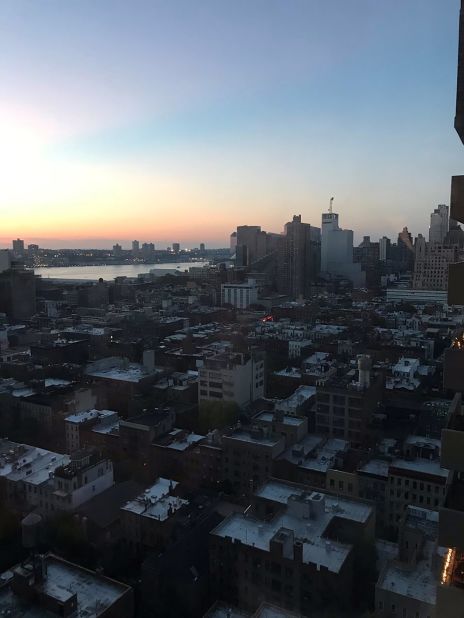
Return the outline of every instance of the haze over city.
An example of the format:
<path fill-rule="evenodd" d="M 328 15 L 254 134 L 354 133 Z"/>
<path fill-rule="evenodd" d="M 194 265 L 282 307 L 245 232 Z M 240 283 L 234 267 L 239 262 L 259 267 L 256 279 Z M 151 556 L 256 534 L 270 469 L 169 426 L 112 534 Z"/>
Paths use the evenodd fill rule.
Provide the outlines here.
<path fill-rule="evenodd" d="M 184 246 L 227 246 L 229 234 L 240 222 L 278 233 L 295 212 L 317 227 L 332 195 L 345 226 L 354 230 L 356 237 L 394 235 L 406 224 L 414 233 L 427 231 L 424 213 L 449 200 L 449 175 L 460 171 L 461 156 L 453 130 L 459 1 L 321 2 L 136 2 L 23 2 L 3 0 L 0 10 L 0 76 L 3 94 L 0 106 L 1 246 L 18 236 L 47 247 L 108 247 L 137 238 L 164 246 L 176 240 Z"/>

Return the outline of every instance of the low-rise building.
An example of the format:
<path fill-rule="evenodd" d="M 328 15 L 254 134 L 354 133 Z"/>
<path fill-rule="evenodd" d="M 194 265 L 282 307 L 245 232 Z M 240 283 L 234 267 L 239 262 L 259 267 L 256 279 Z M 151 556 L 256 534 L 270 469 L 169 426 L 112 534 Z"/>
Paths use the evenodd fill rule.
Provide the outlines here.
<path fill-rule="evenodd" d="M 271 476 L 273 461 L 285 450 L 285 438 L 262 427 L 253 427 L 249 429 L 237 429 L 223 436 L 222 440 L 223 450 L 223 477 L 230 482 L 235 493 L 240 496 L 247 496 L 251 493 Z"/>
<path fill-rule="evenodd" d="M 279 434 L 285 437 L 286 448 L 300 441 L 308 432 L 308 418 L 291 415 L 285 415 L 281 409 L 271 412 L 263 412 L 254 417 L 253 422 L 262 427 L 275 434 Z"/>
<path fill-rule="evenodd" d="M 0 588 L 0 616 L 41 618 L 85 616 L 87 618 L 129 618 L 134 617 L 133 592 L 131 587 L 84 568 L 51 554 L 41 556 L 34 554 L 20 564 L 12 568 L 5 579 L 0 576 L 0 582 L 7 581 Z"/>
<path fill-rule="evenodd" d="M 438 533 L 438 512 L 416 507 L 408 506 L 401 523 L 397 555 L 394 560 L 389 560 L 382 568 L 375 590 L 375 599 L 376 615 L 380 618 L 395 618 L 399 616 L 431 618 L 441 618 L 436 609 L 437 586 L 441 573 L 446 551 L 437 545 Z"/>
<path fill-rule="evenodd" d="M 401 520 L 406 510 L 409 505 L 438 510 L 445 500 L 449 476 L 449 470 L 441 467 L 439 459 L 431 460 L 418 457 L 414 459 L 397 458 L 390 463 L 388 474 L 388 484 L 386 492 L 386 524 L 393 529 L 398 529 Z"/>
<path fill-rule="evenodd" d="M 174 491 L 178 483 L 170 479 L 158 478 L 156 482 L 136 498 L 125 504 L 121 510 L 121 521 L 124 539 L 130 551 L 135 554 L 142 552 L 147 549 L 162 549 L 170 538 L 175 525 L 178 512 L 189 504 L 188 501 L 175 495 Z"/>
<path fill-rule="evenodd" d="M 322 607 L 338 607 L 338 611 L 346 611 L 350 606 L 354 576 L 354 548 L 358 543 L 373 541 L 375 522 L 375 509 L 367 503 L 334 497 L 293 484 L 271 480 L 263 485 L 255 494 L 252 513 L 230 515 L 210 533 L 210 565 L 214 585 L 220 599 L 248 611 L 255 611 L 262 600 L 308 616 Z"/>
<path fill-rule="evenodd" d="M 65 418 L 65 429 L 66 449 L 68 453 L 81 449 L 83 447 L 94 443 L 91 437 L 92 430 L 102 431 L 103 430 L 109 430 L 115 426 L 119 427 L 119 418 L 116 412 L 108 410 L 102 410 L 90 409 L 72 414 Z"/>
<path fill-rule="evenodd" d="M 359 356 L 358 361 L 358 369 L 350 368 L 341 376 L 334 375 L 321 386 L 317 386 L 317 404 L 315 426 L 316 433 L 324 433 L 332 437 L 348 440 L 355 447 L 367 446 L 373 440 L 372 419 L 382 399 L 383 385 L 382 375 L 371 372 L 371 359 L 367 356 Z"/>

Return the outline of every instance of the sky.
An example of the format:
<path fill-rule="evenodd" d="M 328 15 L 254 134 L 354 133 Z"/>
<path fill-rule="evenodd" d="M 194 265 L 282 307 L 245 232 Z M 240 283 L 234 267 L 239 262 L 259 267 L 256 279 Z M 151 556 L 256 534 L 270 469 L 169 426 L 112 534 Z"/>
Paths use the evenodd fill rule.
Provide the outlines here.
<path fill-rule="evenodd" d="M 353 229 L 359 242 L 363 235 L 396 237 L 405 224 L 414 234 L 427 232 L 430 213 L 438 203 L 449 203 L 450 176 L 462 173 L 463 152 L 453 128 L 455 98 L 459 0 L 147 0 L 0 0 L 0 247 L 18 236 L 46 247 L 110 247 L 117 242 L 128 248 L 132 239 L 153 242 L 160 248 L 176 241 L 189 248 L 203 242 L 210 247 L 228 246 L 230 233 L 240 224 L 259 225 L 267 231 L 280 232 L 293 214 L 301 214 L 303 221 L 318 226 L 332 196 L 342 227 Z"/>

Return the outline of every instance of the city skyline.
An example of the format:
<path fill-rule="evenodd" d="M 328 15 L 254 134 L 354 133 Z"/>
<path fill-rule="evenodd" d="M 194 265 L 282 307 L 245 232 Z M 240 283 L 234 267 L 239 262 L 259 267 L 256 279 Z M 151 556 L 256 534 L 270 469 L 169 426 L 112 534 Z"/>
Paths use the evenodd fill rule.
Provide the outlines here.
<path fill-rule="evenodd" d="M 51 2 L 41 6 L 20 2 L 3 3 L 0 71 L 6 94 L 0 107 L 2 186 L 0 201 L 2 216 L 1 246 L 17 237 L 52 248 L 109 248 L 116 242 L 127 246 L 133 238 L 166 246 L 177 241 L 187 248 L 204 241 L 209 247 L 227 246 L 229 234 L 240 224 L 259 225 L 266 230 L 279 233 L 296 212 L 305 221 L 318 227 L 331 195 L 335 195 L 334 209 L 342 215 L 345 227 L 354 230 L 356 244 L 365 235 L 394 238 L 406 224 L 415 236 L 428 228 L 423 212 L 449 201 L 449 171 L 459 171 L 460 156 L 451 121 L 454 106 L 458 1 L 444 5 L 432 2 L 395 2 L 382 5 L 361 1 L 348 8 L 345 3 L 294 2 L 291 7 L 281 2 L 236 3 L 232 5 L 138 2 L 138 12 L 122 2 L 79 3 L 79 7 Z"/>

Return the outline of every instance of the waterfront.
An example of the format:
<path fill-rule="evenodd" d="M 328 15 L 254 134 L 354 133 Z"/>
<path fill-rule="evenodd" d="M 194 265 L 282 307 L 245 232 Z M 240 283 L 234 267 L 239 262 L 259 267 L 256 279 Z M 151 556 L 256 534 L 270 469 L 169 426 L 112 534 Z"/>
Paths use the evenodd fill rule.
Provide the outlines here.
<path fill-rule="evenodd" d="M 53 267 L 46 267 L 34 269 L 35 274 L 40 275 L 45 279 L 46 278 L 76 280 L 97 280 L 101 278 L 107 281 L 113 280 L 116 277 L 124 276 L 131 277 L 136 277 L 140 274 L 147 273 L 153 269 L 172 271 L 176 270 L 180 271 L 184 271 L 191 267 L 205 266 L 208 262 L 204 261 L 195 261 L 193 262 L 171 262 L 151 264 L 131 264 L 109 265 L 87 266 Z"/>

